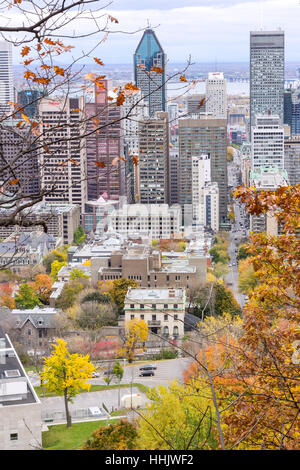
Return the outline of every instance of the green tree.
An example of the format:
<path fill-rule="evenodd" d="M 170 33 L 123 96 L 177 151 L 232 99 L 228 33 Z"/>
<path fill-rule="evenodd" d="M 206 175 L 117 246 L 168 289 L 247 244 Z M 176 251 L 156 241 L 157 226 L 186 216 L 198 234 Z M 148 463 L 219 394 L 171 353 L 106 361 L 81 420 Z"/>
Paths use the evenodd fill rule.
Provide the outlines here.
<path fill-rule="evenodd" d="M 43 303 L 40 301 L 38 296 L 34 290 L 32 286 L 25 282 L 25 283 L 21 284 L 20 286 L 18 295 L 15 298 L 15 303 L 17 308 L 21 309 L 31 309 L 35 307 L 35 306 L 39 306 Z"/>
<path fill-rule="evenodd" d="M 221 315 L 225 313 L 228 313 L 232 315 L 241 315 L 242 311 L 231 290 L 225 287 L 220 283 L 216 283 L 215 288 L 215 310 L 218 315 Z"/>
<path fill-rule="evenodd" d="M 75 279 L 77 280 L 69 281 L 68 283 L 64 284 L 62 291 L 55 304 L 58 308 L 65 310 L 73 306 L 79 293 L 85 288 L 84 280 L 80 279 L 81 280 Z"/>
<path fill-rule="evenodd" d="M 238 261 L 243 260 L 251 256 L 251 252 L 250 254 L 247 248 L 247 244 L 241 244 L 238 249 L 238 253 L 237 257 Z"/>
<path fill-rule="evenodd" d="M 79 245 L 83 243 L 85 241 L 86 235 L 86 234 L 82 226 L 78 226 L 78 227 L 74 233 L 74 243 L 75 245 Z"/>
<path fill-rule="evenodd" d="M 93 435 L 85 443 L 82 448 L 84 450 L 134 450 L 136 447 L 137 430 L 135 425 L 131 423 L 126 420 L 120 420 L 120 422 L 106 426 L 102 426 L 91 434 Z"/>
<path fill-rule="evenodd" d="M 124 369 L 121 365 L 119 361 L 116 361 L 113 367 L 113 373 L 116 378 L 118 382 L 119 387 L 118 388 L 118 408 L 120 408 L 120 384 L 122 380 L 124 373 Z"/>
<path fill-rule="evenodd" d="M 137 287 L 140 285 L 134 280 L 125 278 L 121 278 L 114 281 L 113 282 L 113 287 L 111 291 L 109 293 L 117 308 L 119 314 L 122 314 L 124 310 L 124 300 L 127 293 L 129 287 Z"/>
<path fill-rule="evenodd" d="M 96 369 L 89 360 L 89 355 L 70 354 L 64 340 L 59 338 L 54 346 L 54 350 L 48 358 L 44 358 L 44 367 L 41 376 L 43 382 L 48 391 L 53 392 L 60 396 L 64 397 L 65 408 L 68 428 L 72 425 L 72 421 L 68 405 L 70 401 L 72 403 L 74 397 L 83 390 L 89 390 L 90 384 L 86 381 L 91 378 L 94 371 Z"/>

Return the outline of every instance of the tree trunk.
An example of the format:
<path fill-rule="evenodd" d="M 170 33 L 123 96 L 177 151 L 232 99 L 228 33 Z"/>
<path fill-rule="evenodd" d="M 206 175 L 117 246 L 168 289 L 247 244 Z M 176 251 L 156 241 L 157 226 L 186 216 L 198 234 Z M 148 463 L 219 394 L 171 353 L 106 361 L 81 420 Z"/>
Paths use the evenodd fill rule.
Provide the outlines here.
<path fill-rule="evenodd" d="M 72 419 L 69 410 L 68 404 L 67 391 L 67 387 L 64 391 L 64 395 L 65 407 L 67 423 L 67 427 L 71 427 L 72 425 Z"/>

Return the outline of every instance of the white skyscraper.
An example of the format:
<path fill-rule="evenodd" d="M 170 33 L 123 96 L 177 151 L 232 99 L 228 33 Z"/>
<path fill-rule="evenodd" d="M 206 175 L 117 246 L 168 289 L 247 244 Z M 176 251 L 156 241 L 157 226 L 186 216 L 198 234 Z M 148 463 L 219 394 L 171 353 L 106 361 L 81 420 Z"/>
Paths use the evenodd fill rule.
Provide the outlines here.
<path fill-rule="evenodd" d="M 284 129 L 282 125 L 280 125 L 280 119 L 278 115 L 265 115 L 267 116 L 260 115 L 256 115 L 256 125 L 251 128 L 252 155 L 251 164 L 251 169 L 254 170 L 263 167 L 272 167 L 276 166 L 282 170 L 284 167 Z"/>
<path fill-rule="evenodd" d="M 210 156 L 206 154 L 198 157 L 192 157 L 192 203 L 193 225 L 197 230 L 199 226 L 206 227 L 211 227 L 216 233 L 219 229 L 219 192 L 217 183 L 211 183 L 211 167 Z"/>
<path fill-rule="evenodd" d="M 206 81 L 206 112 L 212 114 L 212 117 L 216 119 L 227 119 L 227 91 L 226 80 L 223 73 L 219 72 L 213 72 L 208 74 L 208 78 Z"/>
<path fill-rule="evenodd" d="M 1 112 L 7 109 L 7 103 L 10 101 L 14 101 L 13 74 L 12 65 L 12 47 L 11 43 L 4 41 L 0 41 L 0 108 Z"/>

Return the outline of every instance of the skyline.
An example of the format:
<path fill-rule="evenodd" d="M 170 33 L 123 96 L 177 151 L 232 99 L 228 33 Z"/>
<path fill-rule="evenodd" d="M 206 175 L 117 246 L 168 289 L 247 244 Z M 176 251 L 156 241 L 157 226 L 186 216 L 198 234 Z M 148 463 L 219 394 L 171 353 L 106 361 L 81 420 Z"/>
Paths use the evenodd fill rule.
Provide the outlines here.
<path fill-rule="evenodd" d="M 172 2 L 164 0 L 163 6 L 156 0 L 151 1 L 152 8 L 147 7 L 148 1 L 138 2 L 134 0 L 128 2 L 124 0 L 115 0 L 104 12 L 111 13 L 118 19 L 119 23 L 109 25 L 112 32 L 123 31 L 127 33 L 110 34 L 104 44 L 96 49 L 97 54 L 106 64 L 123 63 L 132 63 L 134 52 L 149 21 L 164 49 L 170 62 L 185 62 L 191 54 L 192 61 L 199 62 L 247 62 L 249 58 L 249 45 L 250 31 L 259 31 L 263 24 L 263 30 L 270 31 L 280 28 L 285 32 L 285 49 L 287 61 L 300 61 L 300 56 L 298 52 L 300 43 L 300 32 L 298 26 L 298 21 L 300 10 L 300 3 L 296 0 L 235 0 L 231 1 L 213 0 L 176 0 Z M 95 42 L 95 36 L 85 39 L 80 39 L 79 45 L 74 38 L 74 45 L 79 46 L 80 50 L 88 50 Z M 75 19 L 76 26 L 75 35 L 83 32 L 86 28 L 87 22 L 76 23 Z M 17 64 L 21 61 L 15 52 L 12 63 Z M 102 4 L 107 5 L 109 1 Z"/>

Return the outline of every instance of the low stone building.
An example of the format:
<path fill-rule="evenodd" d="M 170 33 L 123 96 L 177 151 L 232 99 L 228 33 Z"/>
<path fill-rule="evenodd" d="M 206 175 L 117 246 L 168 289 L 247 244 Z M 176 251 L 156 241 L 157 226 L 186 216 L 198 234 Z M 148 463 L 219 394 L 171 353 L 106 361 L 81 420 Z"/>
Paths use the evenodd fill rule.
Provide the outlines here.
<path fill-rule="evenodd" d="M 4 334 L 0 326 L 0 450 L 29 450 L 40 449 L 42 444 L 42 432 L 41 403 L 35 392 L 33 387 L 30 382 L 15 350 L 8 336 Z"/>

